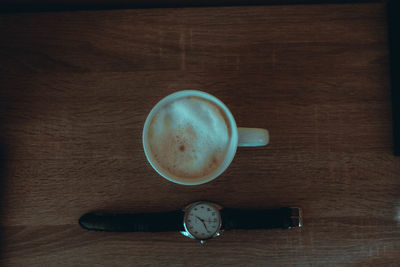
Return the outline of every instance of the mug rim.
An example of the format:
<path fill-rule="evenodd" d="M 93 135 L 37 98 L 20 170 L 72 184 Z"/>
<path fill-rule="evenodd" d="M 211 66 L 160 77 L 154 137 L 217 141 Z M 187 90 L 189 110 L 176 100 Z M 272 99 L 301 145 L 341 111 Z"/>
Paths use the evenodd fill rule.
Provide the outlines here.
<path fill-rule="evenodd" d="M 234 117 L 226 105 L 216 97 L 208 93 L 197 90 L 185 90 L 181 91 L 178 91 L 168 95 L 163 98 L 152 108 L 145 121 L 142 133 L 142 142 L 145 155 L 147 160 L 155 171 L 164 178 L 172 182 L 183 185 L 200 185 L 212 181 L 222 174 L 230 165 L 236 153 L 238 142 L 238 129 Z M 191 181 L 186 182 L 180 181 L 185 179 L 178 176 L 172 177 L 163 172 L 157 164 L 155 164 L 151 158 L 147 142 L 147 134 L 150 123 L 154 116 L 161 107 L 174 100 L 185 97 L 189 97 L 194 96 L 204 98 L 218 105 L 224 112 L 229 121 L 231 128 L 231 138 L 227 153 L 219 169 L 210 176 L 205 178 L 204 180 L 189 182 Z"/>

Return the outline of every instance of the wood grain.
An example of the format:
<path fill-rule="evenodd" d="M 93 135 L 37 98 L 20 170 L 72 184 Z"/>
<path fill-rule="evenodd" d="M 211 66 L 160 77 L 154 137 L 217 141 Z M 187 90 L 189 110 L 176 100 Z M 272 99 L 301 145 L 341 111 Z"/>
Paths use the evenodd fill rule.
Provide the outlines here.
<path fill-rule="evenodd" d="M 392 155 L 391 106 L 389 80 L 385 4 L 367 4 L 127 10 L 16 14 L 0 14 L 0 161 L 3 165 L 1 184 L 1 263 L 5 266 L 56 265 L 80 266 L 161 265 L 347 265 L 393 265 L 399 262 L 400 236 L 400 160 Z M 264 127 L 271 132 L 271 145 L 258 148 L 240 148 L 230 168 L 215 181 L 201 186 L 185 187 L 163 180 L 147 163 L 142 149 L 141 132 L 145 118 L 154 104 L 169 93 L 186 89 L 204 90 L 218 97 L 230 108 L 239 126 Z M 140 233 L 93 233 L 82 230 L 77 223 L 79 216 L 93 210 L 136 212 L 173 210 L 198 199 L 206 199 L 233 208 L 263 208 L 292 205 L 304 208 L 304 228 L 287 231 L 231 231 L 210 242 L 204 247 L 175 233 L 150 234 Z"/>
<path fill-rule="evenodd" d="M 2 0 L 0 3 L 0 13 L 13 12 L 48 12 L 57 11 L 80 10 L 93 10 L 116 9 L 143 8 L 167 8 L 188 7 L 211 6 L 227 6 L 250 5 L 277 5 L 300 4 L 324 4 L 343 3 L 384 2 L 388 2 L 388 0 L 211 0 L 191 0 L 189 1 L 179 0 L 98 0 Z"/>

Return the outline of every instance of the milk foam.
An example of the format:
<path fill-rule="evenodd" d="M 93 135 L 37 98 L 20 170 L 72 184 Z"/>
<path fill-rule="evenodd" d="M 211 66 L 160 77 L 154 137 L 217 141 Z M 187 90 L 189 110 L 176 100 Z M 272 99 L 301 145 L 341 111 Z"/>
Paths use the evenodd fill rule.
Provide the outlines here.
<path fill-rule="evenodd" d="M 160 166 L 174 175 L 185 178 L 195 178 L 202 177 L 215 171 L 223 161 L 230 141 L 230 130 L 222 110 L 217 106 L 208 100 L 197 97 L 185 97 L 176 100 L 161 108 L 158 113 L 154 116 L 150 124 L 149 129 L 148 141 L 152 154 Z"/>

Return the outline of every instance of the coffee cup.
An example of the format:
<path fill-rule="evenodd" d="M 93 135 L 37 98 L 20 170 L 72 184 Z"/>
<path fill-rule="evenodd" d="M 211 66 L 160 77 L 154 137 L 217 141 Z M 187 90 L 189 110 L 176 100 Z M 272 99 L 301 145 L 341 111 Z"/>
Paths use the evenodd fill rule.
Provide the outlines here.
<path fill-rule="evenodd" d="M 214 96 L 202 91 L 192 90 L 186 90 L 173 93 L 160 100 L 152 109 L 146 119 L 142 135 L 143 146 L 146 157 L 152 167 L 163 177 L 172 182 L 183 185 L 199 185 L 212 181 L 224 172 L 232 162 L 238 146 L 246 147 L 263 146 L 269 143 L 269 135 L 267 129 L 237 127 L 233 116 L 224 103 Z"/>

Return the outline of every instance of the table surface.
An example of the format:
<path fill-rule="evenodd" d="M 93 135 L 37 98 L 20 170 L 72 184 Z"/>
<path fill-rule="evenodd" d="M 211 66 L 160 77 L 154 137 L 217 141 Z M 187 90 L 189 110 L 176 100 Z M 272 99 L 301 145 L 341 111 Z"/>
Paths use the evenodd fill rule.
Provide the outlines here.
<path fill-rule="evenodd" d="M 157 265 L 222 265 L 350 264 L 357 265 L 398 263 L 400 244 L 400 159 L 393 156 L 385 5 L 378 3 L 363 4 L 188 8 L 0 14 L 0 98 L 1 182 L 0 186 L 1 226 L 1 264 L 5 266 L 30 266 Z M 270 146 L 255 148 L 240 148 L 228 170 L 215 181 L 199 186 L 186 187 L 163 180 L 147 163 L 141 144 L 141 131 L 147 114 L 156 102 L 170 93 L 186 89 L 204 90 L 218 97 L 230 108 L 239 126 L 268 128 L 271 136 Z M 130 212 L 149 212 L 175 210 L 191 202 L 206 199 L 231 208 L 267 208 L 281 206 L 302 206 L 304 211 L 303 229 L 279 230 L 230 231 L 207 243 L 205 247 L 176 233 L 106 233 L 84 231 L 77 223 L 79 216 L 91 210 Z"/>

